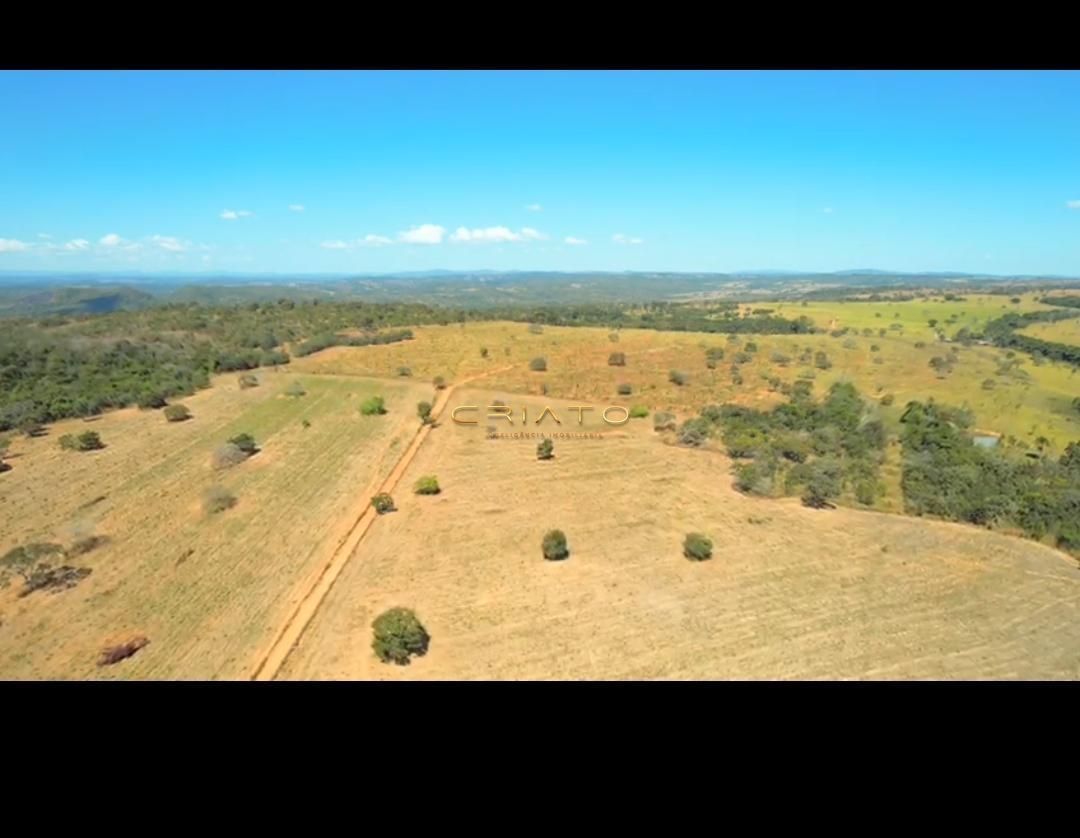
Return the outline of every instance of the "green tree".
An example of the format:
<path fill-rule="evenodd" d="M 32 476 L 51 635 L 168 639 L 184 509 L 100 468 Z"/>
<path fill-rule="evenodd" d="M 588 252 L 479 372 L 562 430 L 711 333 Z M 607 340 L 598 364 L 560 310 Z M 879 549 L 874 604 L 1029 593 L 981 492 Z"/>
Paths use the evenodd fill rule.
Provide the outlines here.
<path fill-rule="evenodd" d="M 684 386 L 688 381 L 688 377 L 686 373 L 678 370 L 671 370 L 669 373 L 669 381 L 678 386 Z"/>
<path fill-rule="evenodd" d="M 544 558 L 548 560 L 562 560 L 568 557 L 569 553 L 566 536 L 561 530 L 555 529 L 547 532 L 543 538 L 542 543 L 542 550 Z"/>
<path fill-rule="evenodd" d="M 417 413 L 423 424 L 427 425 L 432 423 L 432 404 L 426 401 L 420 401 L 417 406 Z"/>
<path fill-rule="evenodd" d="M 413 611 L 398 606 L 384 612 L 377 617 L 372 624 L 374 635 L 372 647 L 380 662 L 401 665 L 409 665 L 412 656 L 423 656 L 428 651 L 430 636 Z"/>
<path fill-rule="evenodd" d="M 700 533 L 692 532 L 686 535 L 684 540 L 683 551 L 684 556 L 693 561 L 702 561 L 710 559 L 712 555 L 713 543 L 708 537 Z"/>
<path fill-rule="evenodd" d="M 625 366 L 626 362 L 625 353 L 621 352 L 614 352 L 609 355 L 608 364 L 614 366 Z"/>
<path fill-rule="evenodd" d="M 300 381 L 294 381 L 285 389 L 285 395 L 293 398 L 297 398 L 306 395 L 306 390 Z"/>
<path fill-rule="evenodd" d="M 240 389 L 248 389 L 256 387 L 259 385 L 259 380 L 254 374 L 244 374 L 238 377 L 238 381 Z"/>
<path fill-rule="evenodd" d="M 387 493 L 379 493 L 372 498 L 372 505 L 380 516 L 396 509 L 392 497 Z"/>
<path fill-rule="evenodd" d="M 385 407 L 383 396 L 373 396 L 361 403 L 360 410 L 363 415 L 380 415 L 388 413 Z"/>
<path fill-rule="evenodd" d="M 191 418 L 191 414 L 188 408 L 182 404 L 174 404 L 167 406 L 164 410 L 164 416 L 168 422 L 181 422 Z"/>
<path fill-rule="evenodd" d="M 630 408 L 630 418 L 646 418 L 649 414 L 648 408 L 642 405 L 635 405 Z"/>
<path fill-rule="evenodd" d="M 545 357 L 534 357 L 529 364 L 529 370 L 540 372 L 547 370 L 547 363 Z"/>
<path fill-rule="evenodd" d="M 632 394 L 632 386 L 628 383 L 624 382 L 617 385 L 617 394 L 621 396 L 627 396 Z"/>
<path fill-rule="evenodd" d="M 554 454 L 553 452 L 554 446 L 553 441 L 549 438 L 545 438 L 538 444 L 537 451 L 537 458 L 540 460 L 549 460 L 554 458 Z"/>
<path fill-rule="evenodd" d="M 258 448 L 256 442 L 253 436 L 247 433 L 241 433 L 229 439 L 228 442 L 234 445 L 248 457 L 258 452 Z"/>
<path fill-rule="evenodd" d="M 412 373 L 411 369 L 407 366 L 401 366 L 397 368 L 397 375 L 400 377 L 411 377 Z"/>
<path fill-rule="evenodd" d="M 432 475 L 419 477 L 414 486 L 414 493 L 422 495 L 432 495 L 439 494 L 441 491 L 437 478 Z"/>
<path fill-rule="evenodd" d="M 436 376 L 433 380 L 433 385 L 436 390 L 440 390 L 445 389 L 446 385 L 445 380 L 442 376 Z"/>

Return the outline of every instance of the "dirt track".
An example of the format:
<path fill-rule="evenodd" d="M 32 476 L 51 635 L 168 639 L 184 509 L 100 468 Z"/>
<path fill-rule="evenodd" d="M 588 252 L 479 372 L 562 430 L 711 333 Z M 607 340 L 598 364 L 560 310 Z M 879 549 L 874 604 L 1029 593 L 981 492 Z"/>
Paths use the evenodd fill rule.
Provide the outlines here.
<path fill-rule="evenodd" d="M 250 677 L 251 680 L 266 681 L 273 680 L 303 633 L 353 553 L 360 545 L 378 515 L 366 495 L 363 499 L 364 509 L 345 537 L 338 545 L 308 591 L 302 596 L 293 612 L 283 625 L 269 649 L 261 656 Z M 421 425 L 410 444 L 389 475 L 376 491 L 392 493 L 419 450 L 434 425 Z M 433 422 L 438 420 L 456 388 L 488 376 L 511 369 L 513 365 L 508 365 L 455 382 L 437 393 L 431 414 Z"/>

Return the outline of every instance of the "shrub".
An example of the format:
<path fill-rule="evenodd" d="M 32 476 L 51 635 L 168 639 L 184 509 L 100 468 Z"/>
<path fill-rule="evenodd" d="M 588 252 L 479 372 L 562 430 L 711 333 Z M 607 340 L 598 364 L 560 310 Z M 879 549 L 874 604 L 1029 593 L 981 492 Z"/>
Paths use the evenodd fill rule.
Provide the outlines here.
<path fill-rule="evenodd" d="M 293 381 L 285 390 L 285 395 L 294 398 L 302 397 L 306 395 L 306 391 L 301 382 L 297 381 Z"/>
<path fill-rule="evenodd" d="M 547 367 L 546 359 L 543 357 L 536 357 L 531 360 L 529 364 L 529 369 L 533 371 L 546 371 Z"/>
<path fill-rule="evenodd" d="M 771 461 L 764 461 L 741 464 L 736 469 L 735 488 L 741 492 L 754 495 L 767 496 L 772 495 L 775 466 Z"/>
<path fill-rule="evenodd" d="M 875 353 L 880 351 L 880 346 L 876 344 L 871 344 L 870 349 L 871 353 Z"/>
<path fill-rule="evenodd" d="M 609 355 L 608 365 L 617 366 L 625 366 L 626 362 L 624 352 L 614 352 Z"/>
<path fill-rule="evenodd" d="M 754 358 L 752 354 L 745 351 L 739 351 L 733 356 L 733 364 L 742 364 L 750 362 Z"/>
<path fill-rule="evenodd" d="M 181 422 L 191 418 L 191 414 L 189 410 L 185 405 L 180 404 L 168 405 L 164 410 L 164 416 L 168 422 Z"/>
<path fill-rule="evenodd" d="M 629 414 L 630 418 L 646 418 L 649 414 L 648 408 L 642 405 L 635 405 L 630 408 Z"/>
<path fill-rule="evenodd" d="M 711 558 L 713 545 L 712 540 L 700 533 L 689 533 L 685 536 L 683 548 L 683 553 L 686 558 L 695 561 L 703 561 Z"/>
<path fill-rule="evenodd" d="M 553 449 L 554 447 L 553 442 L 550 438 L 545 438 L 538 444 L 537 451 L 537 456 L 538 460 L 551 460 L 554 456 Z"/>
<path fill-rule="evenodd" d="M 855 496 L 857 501 L 862 504 L 869 506 L 873 505 L 876 497 L 876 488 L 873 482 L 867 480 L 858 482 L 855 487 Z"/>
<path fill-rule="evenodd" d="M 888 393 L 881 397 L 880 404 L 883 406 L 889 406 L 893 404 L 895 400 L 895 396 L 891 393 Z"/>
<path fill-rule="evenodd" d="M 441 489 L 435 476 L 423 476 L 417 480 L 414 486 L 414 490 L 416 494 L 425 495 L 433 495 L 441 493 Z"/>
<path fill-rule="evenodd" d="M 386 493 L 379 493 L 372 498 L 372 505 L 378 514 L 383 515 L 396 509 L 392 497 Z"/>
<path fill-rule="evenodd" d="M 311 424 L 309 420 L 305 418 L 306 419 L 302 419 L 301 424 L 304 429 L 306 429 L 310 428 Z"/>
<path fill-rule="evenodd" d="M 479 353 L 482 358 L 487 358 L 488 356 L 488 351 L 487 347 L 480 347 Z"/>
<path fill-rule="evenodd" d="M 441 376 L 436 376 L 433 380 L 433 385 L 436 390 L 442 390 L 446 388 L 446 384 L 444 378 Z"/>
<path fill-rule="evenodd" d="M 417 413 L 423 424 L 431 424 L 433 420 L 431 415 L 432 409 L 432 404 L 426 401 L 422 401 L 417 404 Z"/>
<path fill-rule="evenodd" d="M 790 356 L 778 351 L 775 351 L 770 354 L 770 361 L 781 366 L 786 366 L 791 363 L 792 359 Z"/>
<path fill-rule="evenodd" d="M 159 409 L 165 407 L 167 403 L 165 396 L 159 392 L 148 392 L 138 397 L 136 403 L 139 408 L 146 409 Z"/>
<path fill-rule="evenodd" d="M 381 415 L 387 413 L 382 396 L 372 396 L 363 402 L 360 407 L 360 410 L 363 415 Z"/>
<path fill-rule="evenodd" d="M 981 385 L 981 389 L 986 390 L 992 390 L 996 388 L 996 383 L 993 379 L 987 378 L 989 379 L 984 379 Z"/>
<path fill-rule="evenodd" d="M 260 384 L 258 378 L 252 374 L 245 374 L 238 377 L 239 386 L 242 390 L 256 387 Z"/>
<path fill-rule="evenodd" d="M 66 434 L 60 437 L 59 442 L 61 448 L 67 450 L 82 451 L 86 451 L 103 449 L 105 446 L 97 432 L 91 431 L 86 431 L 76 435 Z"/>
<path fill-rule="evenodd" d="M 744 344 L 743 350 L 748 353 L 756 353 L 758 350 L 757 344 L 751 341 Z"/>
<path fill-rule="evenodd" d="M 372 625 L 374 633 L 372 648 L 381 662 L 408 666 L 412 655 L 423 656 L 429 648 L 430 636 L 413 611 L 398 606 L 384 612 L 375 619 Z"/>
<path fill-rule="evenodd" d="M 258 450 L 255 439 L 249 433 L 243 433 L 229 439 L 228 442 L 234 445 L 247 456 L 255 454 Z"/>
<path fill-rule="evenodd" d="M 562 560 L 568 557 L 569 553 L 566 536 L 562 531 L 556 529 L 546 533 L 542 541 L 542 550 L 544 558 L 548 560 Z"/>
<path fill-rule="evenodd" d="M 704 417 L 698 417 L 686 421 L 679 430 L 678 439 L 679 443 L 691 447 L 699 447 L 707 441 L 710 428 L 709 422 Z"/>
<path fill-rule="evenodd" d="M 675 370 L 671 370 L 669 373 L 669 381 L 679 386 L 682 386 L 686 384 L 688 380 L 687 374 L 683 372 Z"/>
<path fill-rule="evenodd" d="M 632 394 L 632 388 L 631 384 L 623 382 L 617 385 L 617 394 L 623 396 L 627 396 Z"/>
<path fill-rule="evenodd" d="M 831 368 L 832 364 L 825 352 L 818 350 L 814 356 L 814 363 L 817 368 L 824 370 Z"/>
<path fill-rule="evenodd" d="M 619 342 L 620 337 L 618 332 L 610 332 L 608 336 L 609 341 L 614 343 L 615 342 Z"/>
<path fill-rule="evenodd" d="M 654 431 L 676 430 L 676 418 L 673 414 L 665 412 L 659 412 L 654 414 Z"/>
<path fill-rule="evenodd" d="M 400 377 L 411 377 L 412 373 L 410 368 L 406 366 L 400 366 L 397 370 L 397 375 Z"/>
<path fill-rule="evenodd" d="M 249 456 L 236 445 L 232 443 L 227 443 L 215 449 L 211 457 L 211 464 L 213 468 L 218 469 L 227 468 L 244 462 Z"/>
<path fill-rule="evenodd" d="M 216 514 L 231 508 L 237 503 L 237 499 L 233 494 L 223 487 L 219 485 L 211 487 L 204 492 L 203 499 L 203 507 L 205 512 L 209 514 Z"/>

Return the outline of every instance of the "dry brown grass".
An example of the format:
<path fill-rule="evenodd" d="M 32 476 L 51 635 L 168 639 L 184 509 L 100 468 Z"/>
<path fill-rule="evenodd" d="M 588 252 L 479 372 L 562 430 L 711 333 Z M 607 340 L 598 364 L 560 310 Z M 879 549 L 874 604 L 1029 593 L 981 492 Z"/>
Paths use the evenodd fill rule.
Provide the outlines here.
<path fill-rule="evenodd" d="M 484 440 L 483 426 L 464 428 L 445 423 L 431 433 L 403 480 L 437 473 L 443 492 L 433 497 L 402 495 L 398 511 L 376 522 L 351 559 L 281 672 L 283 678 L 409 679 L 964 678 L 1080 678 L 1080 572 L 1074 560 L 1043 546 L 974 528 L 845 509 L 813 511 L 793 502 L 747 498 L 730 489 L 729 461 L 720 454 L 667 447 L 655 437 L 649 420 L 636 420 L 602 440 L 556 440 L 554 461 L 537 462 L 535 440 Z M 398 605 L 414 609 L 432 637 L 429 653 L 406 668 L 382 665 L 371 650 L 371 620 L 384 609 Z M 682 539 L 688 531 L 701 531 L 714 540 L 714 557 L 700 564 L 681 557 Z M 514 406 L 527 401 L 534 416 L 545 401 L 501 393 L 457 391 L 451 404 L 484 404 L 497 397 Z M 540 540 L 551 527 L 566 531 L 571 554 L 565 562 L 543 561 Z M 599 427 L 591 413 L 584 429 Z"/>
<path fill-rule="evenodd" d="M 294 399 L 280 395 L 294 375 L 264 374 L 262 387 L 240 391 L 233 375 L 185 401 L 194 417 L 183 423 L 167 423 L 160 411 L 121 410 L 87 424 L 77 420 L 56 424 L 45 438 L 15 440 L 11 469 L 0 482 L 0 553 L 30 541 L 68 542 L 74 521 L 82 531 L 88 518 L 108 542 L 75 561 L 94 570 L 77 588 L 52 596 L 34 594 L 19 600 L 16 586 L 0 592 L 0 678 L 171 678 L 204 679 L 245 677 L 258 654 L 271 640 L 312 573 L 366 506 L 374 485 L 385 476 L 419 425 L 414 404 L 434 392 L 428 383 L 303 376 L 308 395 Z M 262 451 L 224 473 L 210 470 L 210 452 L 223 441 L 241 432 L 253 433 Z M 99 669 L 95 662 L 107 636 L 143 633 L 154 642 L 129 660 Z M 89 428 L 99 431 L 108 448 L 88 453 L 61 452 L 56 441 L 61 434 Z M 211 517 L 199 505 L 204 489 L 219 481 L 239 499 L 236 506 Z M 357 405 L 373 392 L 386 396 L 388 415 L 362 418 Z"/>

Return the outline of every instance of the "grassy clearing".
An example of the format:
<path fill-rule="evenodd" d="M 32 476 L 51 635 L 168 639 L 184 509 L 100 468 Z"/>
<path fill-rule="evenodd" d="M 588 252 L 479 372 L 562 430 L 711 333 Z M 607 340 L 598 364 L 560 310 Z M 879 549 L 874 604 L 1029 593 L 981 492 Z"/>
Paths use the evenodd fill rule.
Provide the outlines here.
<path fill-rule="evenodd" d="M 1020 333 L 1044 340 L 1080 346 L 1080 317 L 1072 319 L 1059 321 L 1051 323 L 1038 323 L 1021 330 Z"/>
<path fill-rule="evenodd" d="M 160 678 L 210 679 L 243 677 L 259 649 L 269 643 L 299 589 L 366 504 L 375 481 L 383 477 L 419 425 L 414 404 L 433 393 L 427 384 L 265 373 L 260 387 L 240 391 L 234 375 L 184 401 L 194 416 L 183 423 L 168 423 L 160 411 L 121 410 L 88 423 L 76 420 L 56 424 L 44 438 L 14 440 L 11 467 L 0 482 L 0 552 L 33 541 L 69 542 L 76 525 L 109 537 L 108 543 L 75 561 L 94 570 L 77 588 L 56 595 L 34 594 L 19 600 L 14 587 L 0 593 L 0 678 Z M 240 432 L 253 434 L 261 450 L 244 463 L 216 473 L 210 467 L 211 451 Z M 102 646 L 133 632 L 150 637 L 151 644 L 123 664 L 99 669 L 94 665 Z M 59 450 L 57 437 L 89 428 L 98 431 L 107 448 L 83 453 Z M 202 494 L 216 483 L 237 497 L 237 505 L 211 516 L 202 509 Z M 375 392 L 385 395 L 389 414 L 362 418 L 357 405 Z M 299 377 L 308 393 L 302 397 L 285 397 L 286 386 Z"/>
<path fill-rule="evenodd" d="M 1080 619 L 1073 604 L 1080 591 L 1080 571 L 1073 560 L 1044 546 L 965 526 L 842 509 L 815 512 L 792 501 L 755 500 L 732 491 L 728 459 L 717 453 L 669 447 L 656 439 L 649 420 L 638 420 L 599 439 L 556 439 L 554 460 L 537 462 L 534 439 L 484 439 L 483 428 L 444 424 L 432 432 L 403 479 L 438 473 L 442 491 L 437 497 L 402 496 L 398 512 L 378 520 L 342 574 L 279 675 L 284 678 L 443 679 L 828 678 L 1080 678 Z M 377 615 L 396 605 L 413 609 L 431 635 L 430 650 L 405 668 L 381 664 L 371 649 L 372 622 Z M 507 393 L 457 391 L 451 404 L 527 403 L 533 416 L 548 402 L 563 416 L 568 403 Z M 554 527 L 566 532 L 570 554 L 563 562 L 544 561 L 540 550 L 543 534 Z M 709 562 L 689 562 L 681 554 L 686 532 L 702 532 L 715 543 Z M 582 430 L 602 429 L 591 412 Z"/>

